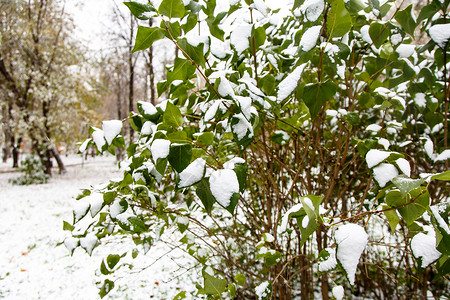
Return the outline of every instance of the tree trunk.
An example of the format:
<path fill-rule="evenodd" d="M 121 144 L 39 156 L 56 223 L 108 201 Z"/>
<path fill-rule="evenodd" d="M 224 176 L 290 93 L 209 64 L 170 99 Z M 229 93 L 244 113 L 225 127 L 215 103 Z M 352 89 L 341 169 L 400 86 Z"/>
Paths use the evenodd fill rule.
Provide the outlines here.
<path fill-rule="evenodd" d="M 14 137 L 11 137 L 12 153 L 13 164 L 13 168 L 18 168 L 19 166 L 19 152 L 20 146 L 22 139 L 20 138 L 18 139 L 17 144 L 15 144 Z"/>
<path fill-rule="evenodd" d="M 58 150 L 57 152 L 53 146 L 51 150 L 53 156 L 55 159 L 58 165 L 59 169 L 59 174 L 66 174 L 67 172 L 67 171 L 63 162 L 58 152 Z"/>

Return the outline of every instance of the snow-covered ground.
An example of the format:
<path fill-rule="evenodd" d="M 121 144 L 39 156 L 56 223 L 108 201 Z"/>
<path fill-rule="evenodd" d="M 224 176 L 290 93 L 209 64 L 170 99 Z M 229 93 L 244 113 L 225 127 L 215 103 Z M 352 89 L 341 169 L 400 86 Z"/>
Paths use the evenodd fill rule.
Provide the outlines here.
<path fill-rule="evenodd" d="M 81 166 L 81 157 L 65 157 L 65 162 L 68 166 L 68 173 L 64 175 L 55 175 L 47 185 L 13 186 L 7 180 L 20 174 L 8 172 L 11 163 L 5 164 L 0 163 L 0 299 L 99 299 L 96 283 L 105 278 L 116 279 L 111 276 L 100 276 L 99 268 L 102 260 L 109 254 L 122 254 L 127 250 L 133 249 L 132 241 L 118 237 L 109 243 L 95 249 L 90 257 L 82 248 L 77 248 L 72 257 L 63 245 L 59 245 L 69 233 L 63 230 L 63 220 L 71 222 L 74 199 L 79 193 L 81 189 L 104 182 L 109 178 L 119 176 L 113 157 L 101 157 L 91 158 Z M 172 299 L 184 286 L 183 281 L 190 273 L 186 273 L 171 259 L 157 259 L 171 250 L 168 246 L 156 243 L 146 255 L 141 254 L 133 261 L 134 269 L 123 268 L 118 271 L 115 289 L 105 299 Z M 172 256 L 188 264 L 189 256 L 179 249 L 169 252 Z"/>

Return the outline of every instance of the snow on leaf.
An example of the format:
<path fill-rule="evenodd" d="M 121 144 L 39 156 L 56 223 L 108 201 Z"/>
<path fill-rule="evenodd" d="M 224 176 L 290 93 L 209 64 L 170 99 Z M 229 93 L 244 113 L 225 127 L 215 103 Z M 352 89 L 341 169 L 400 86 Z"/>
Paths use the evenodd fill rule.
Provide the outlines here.
<path fill-rule="evenodd" d="M 307 29 L 301 38 L 299 46 L 301 50 L 307 52 L 314 48 L 320 35 L 322 29 L 322 25 L 318 25 Z"/>
<path fill-rule="evenodd" d="M 238 26 L 231 32 L 230 39 L 231 45 L 235 48 L 239 56 L 240 54 L 250 47 L 250 44 L 249 39 L 251 36 L 252 29 L 252 25 L 250 24 L 242 24 Z"/>
<path fill-rule="evenodd" d="M 206 162 L 203 158 L 199 158 L 195 160 L 190 164 L 179 174 L 180 180 L 179 184 L 178 182 L 178 187 L 181 188 L 190 186 L 200 181 L 203 177 L 205 170 Z"/>
<path fill-rule="evenodd" d="M 209 180 L 211 192 L 217 202 L 224 207 L 228 207 L 230 205 L 233 194 L 239 193 L 239 184 L 238 179 L 236 174 L 233 170 L 225 169 L 221 169 L 213 172 L 211 175 Z"/>
<path fill-rule="evenodd" d="M 226 98 L 224 97 L 229 97 L 234 98 L 235 96 L 235 94 L 232 87 L 230 82 L 223 76 L 221 76 L 220 79 L 220 83 L 217 90 L 220 96 Z"/>
<path fill-rule="evenodd" d="M 440 48 L 444 49 L 450 38 L 450 23 L 446 23 L 448 24 L 441 24 L 433 25 L 429 30 L 429 34 L 432 39 Z"/>
<path fill-rule="evenodd" d="M 324 9 L 325 5 L 323 0 L 308 0 L 304 2 L 300 8 L 301 11 L 305 14 L 307 19 L 311 22 L 315 22 L 319 18 L 322 13 Z"/>
<path fill-rule="evenodd" d="M 232 125 L 232 129 L 233 133 L 237 136 L 238 140 L 241 140 L 247 136 L 249 137 L 247 138 L 252 138 L 254 134 L 253 132 L 253 128 L 249 121 L 246 119 L 242 113 L 238 114 L 236 114 L 232 117 L 238 120 L 238 122 L 237 123 Z"/>
<path fill-rule="evenodd" d="M 264 281 L 266 282 L 263 282 L 259 285 L 255 287 L 255 292 L 258 299 L 259 300 L 266 299 L 271 293 L 270 286 L 270 282 L 268 281 Z"/>
<path fill-rule="evenodd" d="M 400 170 L 407 176 L 410 177 L 411 175 L 411 168 L 409 163 L 406 159 L 402 158 L 400 158 L 395 161 Z"/>
<path fill-rule="evenodd" d="M 169 154 L 170 150 L 170 142 L 169 140 L 161 139 L 155 139 L 152 144 L 150 148 L 154 162 L 156 163 L 158 159 L 162 159 L 166 158 Z"/>
<path fill-rule="evenodd" d="M 87 202 L 86 198 L 85 198 L 75 203 L 73 211 L 74 223 L 76 223 L 79 221 L 86 215 L 90 208 L 90 204 Z"/>
<path fill-rule="evenodd" d="M 92 133 L 92 137 L 94 141 L 94 142 L 96 145 L 98 150 L 101 151 L 101 150 L 106 143 L 103 130 L 97 129 Z"/>
<path fill-rule="evenodd" d="M 414 255 L 417 259 L 421 258 L 421 268 L 425 268 L 435 261 L 440 258 L 441 254 L 436 248 L 436 238 L 434 230 L 431 228 L 427 234 L 419 233 L 414 236 L 411 241 L 411 249 Z"/>
<path fill-rule="evenodd" d="M 382 162 L 390 156 L 392 152 L 390 152 L 374 149 L 372 149 L 368 151 L 366 155 L 366 161 L 368 165 L 369 168 L 376 166 Z"/>
<path fill-rule="evenodd" d="M 285 99 L 297 88 L 298 82 L 300 79 L 304 69 L 305 69 L 306 65 L 306 63 L 297 67 L 284 79 L 280 82 L 278 91 L 277 100 L 279 102 L 283 101 Z"/>
<path fill-rule="evenodd" d="M 396 51 L 399 55 L 400 58 L 407 58 L 413 55 L 415 51 L 415 45 L 407 44 L 402 44 L 397 47 Z"/>
<path fill-rule="evenodd" d="M 374 178 L 382 188 L 390 181 L 399 175 L 397 168 L 393 165 L 391 164 L 387 164 L 383 163 L 385 164 L 381 164 L 373 169 Z"/>
<path fill-rule="evenodd" d="M 122 129 L 122 122 L 119 120 L 110 120 L 108 121 L 104 121 L 102 122 L 102 126 L 104 134 L 104 136 L 106 140 L 109 145 L 111 144 L 113 139 L 118 135 L 119 135 Z"/>
<path fill-rule="evenodd" d="M 367 125 L 366 131 L 370 131 L 377 132 L 382 129 L 382 127 L 376 124 L 372 124 L 368 126 Z"/>
<path fill-rule="evenodd" d="M 69 251 L 72 255 L 74 251 L 78 246 L 80 242 L 78 238 L 75 238 L 71 236 L 69 236 L 64 240 L 64 244 L 68 251 Z"/>
<path fill-rule="evenodd" d="M 143 101 L 138 101 L 138 104 L 140 104 L 144 113 L 144 114 L 152 116 L 153 115 L 157 114 L 158 112 L 156 108 L 152 103 Z"/>
<path fill-rule="evenodd" d="M 303 205 L 301 204 L 297 204 L 292 207 L 286 212 L 282 218 L 281 224 L 280 227 L 280 231 L 281 233 L 286 231 L 287 229 L 287 225 L 289 221 L 289 218 L 291 214 L 299 212 L 303 207 Z"/>
<path fill-rule="evenodd" d="M 329 255 L 325 260 L 320 260 L 319 258 L 318 266 L 319 272 L 327 272 L 332 270 L 337 266 L 336 253 L 336 249 L 334 248 L 326 248 L 322 251 L 326 251 Z"/>
<path fill-rule="evenodd" d="M 356 224 L 346 224 L 339 227 L 335 233 L 335 239 L 337 246 L 337 251 L 336 256 L 339 261 L 346 272 L 350 283 L 353 285 L 355 282 L 355 275 L 357 267 L 360 257 L 366 246 L 368 241 L 368 236 L 363 227 Z"/>
<path fill-rule="evenodd" d="M 332 293 L 336 300 L 342 300 L 344 296 L 344 290 L 343 286 L 339 285 L 334 287 L 333 286 Z"/>
<path fill-rule="evenodd" d="M 86 140 L 81 144 L 81 145 L 79 149 L 80 154 L 81 153 L 85 152 L 90 141 L 92 141 L 92 139 L 90 138 Z"/>
<path fill-rule="evenodd" d="M 440 228 L 442 228 L 446 233 L 450 235 L 450 230 L 448 225 L 444 220 L 439 213 L 439 208 L 436 206 L 431 206 L 430 208 L 432 213 L 438 224 Z"/>
<path fill-rule="evenodd" d="M 95 192 L 96 193 L 92 193 L 88 198 L 90 205 L 90 212 L 92 217 L 94 217 L 100 211 L 103 206 L 104 202 L 103 198 L 103 194 Z"/>
<path fill-rule="evenodd" d="M 80 238 L 80 243 L 81 247 L 85 249 L 88 254 L 91 255 L 94 248 L 97 244 L 98 243 L 98 239 L 96 235 L 94 233 L 90 233 L 85 236 L 87 237 Z"/>

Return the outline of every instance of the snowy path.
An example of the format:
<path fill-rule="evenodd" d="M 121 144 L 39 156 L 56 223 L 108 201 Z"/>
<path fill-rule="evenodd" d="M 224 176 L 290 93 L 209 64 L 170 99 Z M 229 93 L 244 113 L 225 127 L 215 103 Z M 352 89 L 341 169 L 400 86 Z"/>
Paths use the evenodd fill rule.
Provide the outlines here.
<path fill-rule="evenodd" d="M 13 186 L 7 181 L 20 173 L 0 173 L 0 299 L 100 299 L 95 282 L 101 280 L 95 274 L 99 267 L 102 259 L 109 253 L 122 254 L 130 243 L 129 241 L 119 240 L 95 249 L 91 258 L 81 249 L 76 250 L 73 257 L 69 256 L 68 252 L 64 246 L 57 246 L 68 234 L 61 229 L 63 220 L 72 221 L 73 198 L 84 188 L 103 182 L 108 178 L 117 177 L 113 158 L 97 158 L 84 166 L 68 167 L 68 174 L 63 176 L 55 175 L 47 185 Z M 141 273 L 135 272 L 129 275 L 129 270 L 122 272 L 124 278 L 116 282 L 116 287 L 105 299 L 170 299 L 179 292 L 176 285 L 172 288 L 162 283 L 171 279 L 170 274 L 162 274 L 162 270 L 176 271 L 177 267 L 172 261 L 159 261 Z M 146 256 L 141 255 L 133 261 L 138 268 L 150 265 L 167 250 L 163 245 L 155 245 Z M 0 170 L 8 168 L 5 164 L 0 164 Z M 173 280 L 170 285 L 177 284 L 177 280 Z M 179 251 L 177 257 L 185 254 Z M 78 157 L 76 162 L 82 161 Z"/>

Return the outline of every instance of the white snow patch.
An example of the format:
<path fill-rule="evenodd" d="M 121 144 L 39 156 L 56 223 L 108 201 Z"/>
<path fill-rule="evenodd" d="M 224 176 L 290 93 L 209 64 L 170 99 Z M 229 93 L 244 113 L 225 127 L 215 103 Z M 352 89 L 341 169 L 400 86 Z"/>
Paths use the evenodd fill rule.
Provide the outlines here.
<path fill-rule="evenodd" d="M 298 82 L 300 79 L 304 69 L 306 67 L 306 63 L 303 64 L 299 66 L 284 79 L 280 82 L 278 92 L 277 99 L 278 103 L 285 99 L 297 88 Z"/>
<path fill-rule="evenodd" d="M 390 142 L 386 139 L 384 138 L 379 138 L 378 140 L 378 144 L 382 145 L 383 146 L 385 150 L 388 150 L 390 146 Z"/>
<path fill-rule="evenodd" d="M 140 104 L 144 112 L 144 114 L 152 116 L 153 115 L 157 114 L 157 112 L 158 112 L 156 108 L 152 103 L 143 101 L 138 101 L 138 104 Z"/>
<path fill-rule="evenodd" d="M 322 25 L 317 25 L 307 29 L 302 36 L 300 42 L 299 46 L 301 50 L 307 52 L 314 48 L 320 35 L 322 29 Z"/>
<path fill-rule="evenodd" d="M 296 204 L 287 211 L 282 218 L 281 224 L 280 227 L 280 232 L 282 233 L 286 231 L 289 218 L 290 214 L 298 212 L 304 206 L 301 204 Z"/>
<path fill-rule="evenodd" d="M 200 181 L 203 177 L 205 170 L 206 165 L 206 161 L 201 158 L 199 158 L 195 160 L 190 164 L 179 174 L 180 178 L 180 182 L 178 183 L 178 187 L 181 188 L 190 186 Z"/>
<path fill-rule="evenodd" d="M 225 97 L 229 96 L 233 98 L 235 97 L 235 94 L 232 87 L 230 82 L 223 76 L 221 76 L 220 79 L 220 83 L 217 91 L 221 97 Z"/>
<path fill-rule="evenodd" d="M 390 164 L 383 163 L 373 169 L 374 177 L 380 186 L 380 187 L 384 187 L 387 183 L 399 175 L 397 168 L 394 165 Z"/>
<path fill-rule="evenodd" d="M 382 127 L 376 124 L 372 124 L 366 127 L 366 131 L 370 131 L 377 132 L 382 129 Z"/>
<path fill-rule="evenodd" d="M 435 43 L 439 45 L 439 47 L 444 48 L 447 42 L 449 41 L 450 37 L 450 23 L 446 23 L 448 24 L 441 24 L 433 25 L 429 30 L 429 32 L 430 36 Z"/>
<path fill-rule="evenodd" d="M 104 135 L 103 130 L 97 129 L 92 133 L 92 137 L 94 141 L 94 142 L 96 145 L 98 150 L 101 151 L 102 147 L 106 144 L 106 141 Z"/>
<path fill-rule="evenodd" d="M 86 198 L 80 200 L 75 203 L 73 211 L 74 215 L 74 223 L 78 222 L 79 220 L 85 216 L 89 209 L 90 208 L 90 204 L 87 202 Z"/>
<path fill-rule="evenodd" d="M 445 161 L 449 159 L 450 159 L 450 149 L 448 149 L 444 150 L 441 154 L 437 155 L 437 157 L 435 159 L 436 163 L 438 161 Z"/>
<path fill-rule="evenodd" d="M 264 2 L 263 0 L 253 0 L 253 4 L 255 8 L 265 16 L 267 16 L 267 15 L 269 8 Z"/>
<path fill-rule="evenodd" d="M 417 93 L 414 98 L 414 102 L 417 106 L 421 108 L 425 108 L 426 106 L 426 100 L 425 96 L 427 96 L 423 93 Z"/>
<path fill-rule="evenodd" d="M 319 261 L 318 268 L 320 273 L 321 272 L 327 272 L 334 269 L 337 265 L 336 254 L 336 249 L 334 248 L 327 248 L 323 250 L 326 250 L 329 254 L 329 255 L 327 259 L 323 261 Z"/>
<path fill-rule="evenodd" d="M 429 234 L 419 233 L 414 236 L 411 241 L 411 248 L 413 255 L 417 258 L 422 258 L 422 263 L 420 267 L 425 268 L 435 261 L 440 258 L 441 254 L 436 248 L 436 239 L 434 230 L 432 228 L 427 232 Z"/>
<path fill-rule="evenodd" d="M 399 55 L 399 58 L 407 58 L 413 55 L 415 51 L 415 45 L 407 44 L 402 44 L 397 47 L 396 51 Z"/>
<path fill-rule="evenodd" d="M 258 300 L 259 300 L 263 299 L 268 296 L 270 292 L 269 288 L 270 284 L 269 281 L 266 281 L 262 283 L 255 288 L 256 296 L 257 294 Z"/>
<path fill-rule="evenodd" d="M 88 254 L 91 255 L 94 248 L 97 244 L 98 243 L 98 239 L 96 235 L 94 233 L 90 233 L 85 236 L 87 237 L 80 238 L 80 246 L 85 249 Z"/>
<path fill-rule="evenodd" d="M 89 201 L 90 205 L 90 211 L 92 215 L 95 215 L 102 209 L 104 201 L 103 198 L 103 194 L 97 192 L 95 192 L 90 195 L 90 196 L 87 197 Z"/>
<path fill-rule="evenodd" d="M 361 36 L 363 40 L 364 41 L 369 44 L 372 44 L 372 40 L 370 36 L 369 31 L 370 26 L 368 25 L 363 25 L 365 26 L 361 27 Z"/>
<path fill-rule="evenodd" d="M 235 48 L 239 56 L 243 52 L 250 47 L 249 38 L 251 35 L 252 29 L 252 25 L 250 24 L 241 24 L 235 28 L 231 33 L 230 38 L 231 45 Z"/>
<path fill-rule="evenodd" d="M 236 164 L 244 164 L 247 162 L 242 158 L 238 157 L 234 157 L 228 161 L 223 165 L 224 169 L 229 169 L 233 170 L 234 169 Z"/>
<path fill-rule="evenodd" d="M 232 125 L 232 129 L 234 134 L 237 136 L 238 140 L 242 140 L 247 134 L 248 132 L 248 138 L 252 138 L 254 134 L 252 125 L 249 123 L 242 113 L 234 115 L 235 116 L 233 117 L 238 119 L 237 123 Z"/>
<path fill-rule="evenodd" d="M 170 149 L 170 142 L 169 140 L 161 139 L 155 139 L 152 144 L 150 148 L 154 162 L 156 163 L 158 159 L 162 159 L 167 157 L 169 153 Z"/>
<path fill-rule="evenodd" d="M 430 208 L 435 218 L 438 223 L 439 227 L 441 227 L 446 233 L 450 235 L 450 230 L 448 225 L 444 220 L 439 213 L 439 208 L 436 206 L 431 206 Z"/>
<path fill-rule="evenodd" d="M 141 129 L 141 134 L 144 135 L 151 135 L 153 131 L 152 128 L 155 124 L 149 121 L 146 121 L 143 125 Z"/>
<path fill-rule="evenodd" d="M 79 239 L 71 236 L 69 236 L 64 240 L 64 244 L 67 249 L 71 254 L 79 244 Z"/>
<path fill-rule="evenodd" d="M 102 127 L 104 134 L 104 136 L 108 144 L 110 145 L 115 137 L 119 135 L 122 129 L 122 121 L 118 120 L 110 120 L 108 121 L 103 121 L 102 123 Z"/>
<path fill-rule="evenodd" d="M 325 5 L 323 0 L 306 0 L 299 9 L 305 14 L 307 19 L 311 22 L 315 22 L 319 18 L 322 13 L 324 9 Z"/>
<path fill-rule="evenodd" d="M 403 38 L 401 34 L 400 33 L 396 33 L 391 36 L 391 42 L 394 46 L 397 45 L 403 41 Z M 368 26 L 368 27 L 370 26 L 366 25 L 364 26 Z"/>
<path fill-rule="evenodd" d="M 428 138 L 424 145 L 424 148 L 427 155 L 433 160 L 436 158 L 436 154 L 434 154 L 434 146 L 433 142 L 429 139 Z"/>
<path fill-rule="evenodd" d="M 81 153 L 85 152 L 90 141 L 92 141 L 92 139 L 90 138 L 86 140 L 81 144 L 81 145 L 79 149 L 80 154 Z"/>
<path fill-rule="evenodd" d="M 333 286 L 332 292 L 333 296 L 337 299 L 335 300 L 342 300 L 344 296 L 344 290 L 343 286 L 339 285 L 334 287 Z"/>
<path fill-rule="evenodd" d="M 354 284 L 355 280 L 355 275 L 357 267 L 360 257 L 366 246 L 368 241 L 368 236 L 363 227 L 356 224 L 346 224 L 339 227 L 335 233 L 335 239 L 337 246 L 337 251 L 336 256 L 339 261 L 346 272 L 349 280 L 352 285 Z"/>
<path fill-rule="evenodd" d="M 368 165 L 369 168 L 371 168 L 379 164 L 389 157 L 390 156 L 392 152 L 384 151 L 376 149 L 372 149 L 368 151 L 366 155 L 366 161 Z"/>
<path fill-rule="evenodd" d="M 407 160 L 403 158 L 400 158 L 395 161 L 397 165 L 402 172 L 403 173 L 407 176 L 410 177 L 411 175 L 411 169 L 410 164 Z"/>
<path fill-rule="evenodd" d="M 218 203 L 224 207 L 228 207 L 230 205 L 230 201 L 234 193 L 239 193 L 239 184 L 238 179 L 236 174 L 233 170 L 225 169 L 221 169 L 213 172 L 211 175 L 209 180 L 211 192 Z"/>

